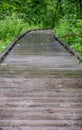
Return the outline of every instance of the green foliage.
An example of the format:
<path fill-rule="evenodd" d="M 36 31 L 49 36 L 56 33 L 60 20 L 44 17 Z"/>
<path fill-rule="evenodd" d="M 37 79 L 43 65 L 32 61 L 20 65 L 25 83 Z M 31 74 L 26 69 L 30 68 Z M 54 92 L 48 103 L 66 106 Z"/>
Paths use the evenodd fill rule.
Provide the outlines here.
<path fill-rule="evenodd" d="M 55 29 L 56 35 L 62 39 L 66 42 L 70 44 L 68 45 L 71 45 L 71 47 L 82 54 L 82 19 L 81 10 L 81 6 L 82 2 L 81 4 L 80 0 L 75 0 L 77 1 L 72 0 L 68 1 L 70 0 L 61 0 L 62 2 L 61 7 L 62 5 L 63 15 L 63 16 L 58 23 L 58 24 Z"/>
<path fill-rule="evenodd" d="M 73 48 L 81 53 L 82 53 L 82 0 L 20 0 L 22 1 L 16 0 L 0 0 L 0 40 L 1 50 L 5 48 L 5 44 L 6 45 L 13 39 L 26 30 L 30 28 L 38 28 L 36 27 L 43 28 L 54 28 L 55 32 L 56 32 L 57 36 L 61 37 L 63 40 L 70 44 L 72 48 Z"/>
<path fill-rule="evenodd" d="M 4 20 L 0 20 L 0 50 L 1 52 L 4 48 L 5 49 L 6 46 L 13 40 L 22 33 L 29 29 L 38 28 L 39 28 L 39 25 L 37 26 L 32 25 L 31 28 L 28 23 L 25 23 L 23 19 L 19 19 L 15 14 L 12 14 L 12 16 L 6 16 Z"/>
<path fill-rule="evenodd" d="M 16 18 L 15 15 L 10 16 L 12 17 L 7 16 L 6 15 L 5 20 L 0 20 L 0 28 L 1 26 L 0 31 L 0 40 L 1 50 L 5 48 L 5 46 L 7 46 L 9 42 L 13 40 L 13 38 L 14 38 L 21 32 L 22 28 L 23 25 L 21 20 Z"/>

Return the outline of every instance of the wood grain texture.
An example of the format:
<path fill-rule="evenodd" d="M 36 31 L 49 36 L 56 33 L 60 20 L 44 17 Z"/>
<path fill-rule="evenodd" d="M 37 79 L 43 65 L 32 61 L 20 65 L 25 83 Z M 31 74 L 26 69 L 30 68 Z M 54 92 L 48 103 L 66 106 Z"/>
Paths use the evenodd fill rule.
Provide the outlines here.
<path fill-rule="evenodd" d="M 17 43 L 6 57 L 0 65 L 0 130 L 82 130 L 82 65 L 78 63 L 78 60 L 69 53 L 58 41 L 54 39 L 52 30 L 38 30 L 36 31 L 32 31 L 17 42 Z"/>

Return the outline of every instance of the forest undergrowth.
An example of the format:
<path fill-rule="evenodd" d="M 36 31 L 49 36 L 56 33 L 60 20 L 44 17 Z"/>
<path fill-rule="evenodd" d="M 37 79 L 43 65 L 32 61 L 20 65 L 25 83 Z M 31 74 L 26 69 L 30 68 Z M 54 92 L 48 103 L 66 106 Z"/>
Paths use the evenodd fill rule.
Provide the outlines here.
<path fill-rule="evenodd" d="M 30 25 L 22 19 L 18 18 L 18 15 L 17 17 L 14 13 L 12 16 L 6 16 L 4 20 L 0 20 L 0 28 L 1 26 L 0 31 L 0 52 L 1 52 L 14 40 L 20 35 L 26 31 L 32 29 L 36 29 L 40 28 L 40 25 L 35 25 L 37 26 L 33 25 Z"/>
<path fill-rule="evenodd" d="M 57 36 L 58 37 L 66 43 L 70 45 L 71 47 L 72 48 L 76 51 L 80 53 L 81 55 L 82 53 L 82 19 L 78 19 L 75 23 L 70 22 L 68 19 L 61 19 L 57 27 L 56 27 L 54 31 L 55 31 L 55 33 Z"/>
<path fill-rule="evenodd" d="M 0 52 L 2 52 L 11 42 L 12 41 L 18 37 L 18 36 L 26 31 L 31 29 L 50 28 L 54 29 L 54 34 L 66 43 L 68 43 L 71 47 L 72 48 L 80 54 L 82 55 L 82 1 L 80 0 L 58 0 L 26 0 L 23 2 L 24 1 L 14 0 L 12 3 L 12 0 L 0 0 Z"/>

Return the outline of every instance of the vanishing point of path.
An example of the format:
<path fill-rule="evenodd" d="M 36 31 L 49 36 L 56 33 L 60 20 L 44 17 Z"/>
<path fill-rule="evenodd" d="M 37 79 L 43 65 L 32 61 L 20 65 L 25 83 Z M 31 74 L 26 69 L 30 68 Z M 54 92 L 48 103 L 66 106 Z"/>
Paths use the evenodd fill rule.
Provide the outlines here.
<path fill-rule="evenodd" d="M 52 30 L 38 30 L 36 31 L 32 31 L 24 36 L 22 39 L 20 39 L 14 47 L 6 57 L 0 65 L 0 130 L 82 130 L 82 65 L 78 63 L 78 60 L 73 56 L 53 37 L 53 33 Z"/>

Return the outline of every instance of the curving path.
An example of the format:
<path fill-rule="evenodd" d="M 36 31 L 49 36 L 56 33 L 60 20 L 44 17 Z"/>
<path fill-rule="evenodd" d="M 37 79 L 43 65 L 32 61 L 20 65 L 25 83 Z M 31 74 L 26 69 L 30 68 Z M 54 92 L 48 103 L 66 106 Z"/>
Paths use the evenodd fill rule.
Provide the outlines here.
<path fill-rule="evenodd" d="M 24 36 L 22 39 L 20 39 L 14 47 L 6 57 L 0 65 L 0 130 L 82 130 L 82 65 L 78 63 L 78 60 L 69 53 L 53 36 L 53 31 L 51 30 L 38 30 L 36 31 L 32 31 Z"/>

